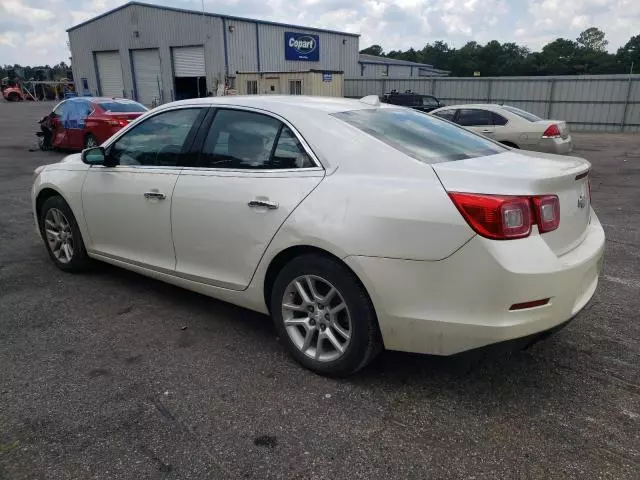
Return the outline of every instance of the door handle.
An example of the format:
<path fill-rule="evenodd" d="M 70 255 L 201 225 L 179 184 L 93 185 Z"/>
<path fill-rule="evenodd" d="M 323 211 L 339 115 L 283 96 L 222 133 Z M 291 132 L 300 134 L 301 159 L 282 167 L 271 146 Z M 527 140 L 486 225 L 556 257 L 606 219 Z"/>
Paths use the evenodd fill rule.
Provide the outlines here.
<path fill-rule="evenodd" d="M 166 198 L 165 194 L 158 192 L 150 191 L 144 193 L 144 197 L 148 199 L 152 199 L 152 198 L 156 199 L 163 200 Z"/>
<path fill-rule="evenodd" d="M 482 129 L 481 132 L 484 133 L 491 133 L 494 132 L 490 129 Z"/>
<path fill-rule="evenodd" d="M 277 209 L 279 206 L 278 202 L 266 200 L 253 200 L 248 202 L 248 206 L 252 208 L 265 207 L 269 209 Z"/>

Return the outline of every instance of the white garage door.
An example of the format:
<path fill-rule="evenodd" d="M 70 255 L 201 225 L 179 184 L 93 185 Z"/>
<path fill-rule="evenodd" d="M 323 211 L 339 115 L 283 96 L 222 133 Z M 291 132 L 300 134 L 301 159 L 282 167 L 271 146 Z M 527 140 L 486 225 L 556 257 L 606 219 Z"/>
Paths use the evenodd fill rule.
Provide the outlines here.
<path fill-rule="evenodd" d="M 160 66 L 160 58 L 158 49 L 147 49 L 143 50 L 132 50 L 132 60 L 136 89 L 137 101 L 145 105 L 149 106 L 160 103 L 160 83 L 161 79 Z"/>
<path fill-rule="evenodd" d="M 201 45 L 197 47 L 177 47 L 173 49 L 174 77 L 206 77 L 205 70 L 204 49 Z"/>
<path fill-rule="evenodd" d="M 109 97 L 122 97 L 124 93 L 123 77 L 120 56 L 118 52 L 97 52 L 96 57 L 101 95 Z"/>

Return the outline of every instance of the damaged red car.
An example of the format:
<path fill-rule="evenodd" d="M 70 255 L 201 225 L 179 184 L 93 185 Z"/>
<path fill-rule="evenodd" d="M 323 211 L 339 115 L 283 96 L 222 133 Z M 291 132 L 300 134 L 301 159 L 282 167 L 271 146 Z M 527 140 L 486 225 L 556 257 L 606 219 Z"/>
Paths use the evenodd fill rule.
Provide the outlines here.
<path fill-rule="evenodd" d="M 148 110 L 144 105 L 128 99 L 95 97 L 74 97 L 61 102 L 47 115 L 39 121 L 41 130 L 37 132 L 39 147 L 44 150 L 53 148 L 76 150 L 98 146 L 122 128 Z"/>

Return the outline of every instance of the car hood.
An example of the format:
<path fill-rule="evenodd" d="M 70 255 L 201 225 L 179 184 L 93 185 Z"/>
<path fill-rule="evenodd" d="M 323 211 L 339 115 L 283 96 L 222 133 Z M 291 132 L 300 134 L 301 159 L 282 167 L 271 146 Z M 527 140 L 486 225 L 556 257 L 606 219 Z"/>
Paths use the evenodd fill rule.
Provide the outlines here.
<path fill-rule="evenodd" d="M 75 153 L 65 157 L 59 162 L 57 163 L 72 164 L 83 164 L 82 160 L 81 153 Z"/>

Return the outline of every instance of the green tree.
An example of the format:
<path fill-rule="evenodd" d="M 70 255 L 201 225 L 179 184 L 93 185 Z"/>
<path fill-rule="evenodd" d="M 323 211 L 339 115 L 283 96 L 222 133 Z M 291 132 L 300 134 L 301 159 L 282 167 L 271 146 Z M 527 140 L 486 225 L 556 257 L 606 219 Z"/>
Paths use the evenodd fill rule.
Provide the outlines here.
<path fill-rule="evenodd" d="M 384 52 L 383 48 L 379 45 L 376 44 L 368 47 L 360 51 L 360 53 L 378 56 L 384 56 Z"/>
<path fill-rule="evenodd" d="M 581 32 L 576 40 L 578 45 L 583 48 L 597 52 L 605 52 L 608 42 L 605 38 L 605 33 L 599 29 L 595 27 L 591 27 Z"/>
<path fill-rule="evenodd" d="M 640 34 L 632 37 L 630 39 L 626 44 L 617 51 L 616 57 L 622 68 L 628 72 L 631 68 L 632 63 L 634 66 L 634 71 L 640 71 Z"/>

